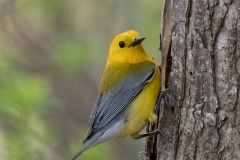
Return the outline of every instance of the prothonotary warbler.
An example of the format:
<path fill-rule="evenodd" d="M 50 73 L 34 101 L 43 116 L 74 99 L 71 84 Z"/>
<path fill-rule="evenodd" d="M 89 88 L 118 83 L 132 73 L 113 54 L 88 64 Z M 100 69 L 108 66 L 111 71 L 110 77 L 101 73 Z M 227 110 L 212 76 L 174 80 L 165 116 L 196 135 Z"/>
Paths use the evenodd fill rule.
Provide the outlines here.
<path fill-rule="evenodd" d="M 73 160 L 74 160 L 86 150 L 100 143 L 110 140 L 114 138 L 130 136 L 136 139 L 144 137 L 155 132 L 142 135 L 138 134 L 147 124 L 156 122 L 157 118 L 156 114 L 154 113 L 154 109 L 160 94 L 160 80 L 161 76 L 158 66 L 152 58 L 148 56 L 141 44 L 145 37 L 140 37 L 140 34 L 136 31 L 130 30 L 116 36 L 112 41 L 109 50 L 106 67 L 101 81 L 98 94 L 99 94 L 90 117 L 89 124 L 89 130 L 86 138 L 80 151 L 74 156 Z"/>

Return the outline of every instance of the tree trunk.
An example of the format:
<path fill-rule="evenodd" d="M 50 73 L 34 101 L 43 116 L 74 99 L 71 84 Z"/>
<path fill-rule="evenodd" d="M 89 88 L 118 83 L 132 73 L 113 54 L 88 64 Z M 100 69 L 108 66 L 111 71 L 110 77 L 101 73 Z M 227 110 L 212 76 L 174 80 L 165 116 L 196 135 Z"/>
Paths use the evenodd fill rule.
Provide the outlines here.
<path fill-rule="evenodd" d="M 199 159 L 214 160 L 218 159 L 235 160 L 240 160 L 240 78 L 240 0 L 195 0 L 191 1 L 187 0 L 166 0 L 164 8 L 161 44 L 162 59 L 162 88 L 169 88 L 173 91 L 175 100 L 174 113 L 166 106 L 159 121 L 161 134 L 156 137 L 148 137 L 146 145 L 146 159 L 153 160 L 166 160 Z"/>

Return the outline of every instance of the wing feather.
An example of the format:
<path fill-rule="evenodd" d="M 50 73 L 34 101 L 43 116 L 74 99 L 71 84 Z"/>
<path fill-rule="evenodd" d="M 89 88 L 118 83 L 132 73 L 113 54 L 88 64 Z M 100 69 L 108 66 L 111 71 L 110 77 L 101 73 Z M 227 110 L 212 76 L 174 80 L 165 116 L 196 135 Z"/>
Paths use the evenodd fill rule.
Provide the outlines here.
<path fill-rule="evenodd" d="M 129 65 L 126 67 L 135 67 L 135 72 L 129 76 L 122 78 L 119 83 L 115 87 L 108 91 L 101 94 L 100 95 L 97 100 L 92 111 L 89 122 L 89 129 L 87 139 L 93 134 L 97 132 L 99 130 L 106 125 L 117 116 L 118 116 L 120 112 L 124 111 L 126 108 L 143 89 L 152 79 L 154 76 L 156 69 L 155 64 L 151 62 L 145 62 L 143 66 L 143 64 L 139 64 L 134 66 Z M 117 74 L 122 75 L 121 71 L 125 71 L 122 68 L 115 72 L 115 74 Z M 118 75 L 114 75 L 114 77 L 116 76 Z M 107 82 L 105 83 L 109 83 L 111 82 Z"/>

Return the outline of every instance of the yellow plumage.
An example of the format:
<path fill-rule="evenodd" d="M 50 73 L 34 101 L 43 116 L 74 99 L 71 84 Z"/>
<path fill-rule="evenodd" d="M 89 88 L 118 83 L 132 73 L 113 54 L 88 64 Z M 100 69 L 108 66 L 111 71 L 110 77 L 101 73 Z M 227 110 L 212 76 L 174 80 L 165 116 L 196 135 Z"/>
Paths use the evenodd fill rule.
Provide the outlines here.
<path fill-rule="evenodd" d="M 106 66 L 103 77 L 100 84 L 99 91 L 99 96 L 93 109 L 89 123 L 89 131 L 87 137 L 83 143 L 83 147 L 76 155 L 73 159 L 75 159 L 84 151 L 98 144 L 109 140 L 113 138 L 131 136 L 134 138 L 140 138 L 139 132 L 149 123 L 153 123 L 156 121 L 157 117 L 154 112 L 154 108 L 157 102 L 160 90 L 160 79 L 161 77 L 159 68 L 152 58 L 147 55 L 142 46 L 141 43 L 145 38 L 140 36 L 138 32 L 131 30 L 120 34 L 115 37 L 112 42 L 109 49 L 109 53 Z"/>
<path fill-rule="evenodd" d="M 129 111 L 128 120 L 125 125 L 124 130 L 121 132 L 120 137 L 124 137 L 130 135 L 134 138 L 137 138 L 138 134 L 148 123 L 152 123 L 156 122 L 157 118 L 158 117 L 154 114 L 154 110 L 156 103 L 160 90 L 160 73 L 158 69 L 156 69 L 157 71 L 155 75 L 152 80 L 136 98 L 133 102 L 131 102 Z"/>
<path fill-rule="evenodd" d="M 100 85 L 100 95 L 104 90 L 107 86 L 115 86 L 118 81 L 124 77 L 131 75 L 132 72 L 136 72 L 133 66 L 142 65 L 144 68 L 144 62 L 149 62 L 155 64 L 156 73 L 152 79 L 149 83 L 143 90 L 130 104 L 128 115 L 128 120 L 124 128 L 119 137 L 123 137 L 131 135 L 131 136 L 136 137 L 141 130 L 149 123 L 154 123 L 157 118 L 154 113 L 154 109 L 160 90 L 160 72 L 157 65 L 152 58 L 147 55 L 141 44 L 132 48 L 127 47 L 124 49 L 119 48 L 118 43 L 124 39 L 125 45 L 130 45 L 136 37 L 140 36 L 138 32 L 132 30 L 119 35 L 112 41 L 106 67 L 103 78 Z M 120 69 L 122 74 L 118 74 L 118 76 L 111 76 Z M 117 79 L 110 81 L 108 79 L 110 76 Z M 125 67 L 121 66 L 125 65 Z"/>

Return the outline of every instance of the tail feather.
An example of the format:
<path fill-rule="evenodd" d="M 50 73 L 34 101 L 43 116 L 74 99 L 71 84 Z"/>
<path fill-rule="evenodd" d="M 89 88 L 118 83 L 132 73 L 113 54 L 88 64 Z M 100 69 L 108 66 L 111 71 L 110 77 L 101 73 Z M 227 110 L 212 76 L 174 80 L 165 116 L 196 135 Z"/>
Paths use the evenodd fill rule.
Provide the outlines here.
<path fill-rule="evenodd" d="M 121 132 L 124 126 L 125 119 L 121 119 L 117 121 L 112 121 L 111 123 L 107 125 L 103 128 L 95 133 L 90 135 L 85 141 L 84 139 L 83 145 L 79 152 L 74 156 L 72 160 L 76 160 L 84 151 L 98 144 L 105 142 L 114 138 L 118 137 L 120 132 Z"/>
<path fill-rule="evenodd" d="M 97 144 L 99 144 L 95 142 L 97 142 L 97 139 L 93 138 L 95 139 L 86 139 L 84 142 L 82 147 L 78 152 L 72 159 L 72 160 L 76 160 L 83 152 L 92 147 L 96 145 Z"/>
<path fill-rule="evenodd" d="M 86 149 L 85 148 L 81 148 L 79 152 L 72 158 L 72 160 L 76 160 Z"/>
<path fill-rule="evenodd" d="M 102 134 L 102 132 L 99 132 L 95 134 L 91 136 L 91 137 L 84 140 L 83 145 L 81 149 L 79 151 L 72 159 L 72 160 L 76 160 L 83 152 L 92 147 L 100 143 L 101 143 L 103 142 L 99 140 L 99 138 Z"/>

